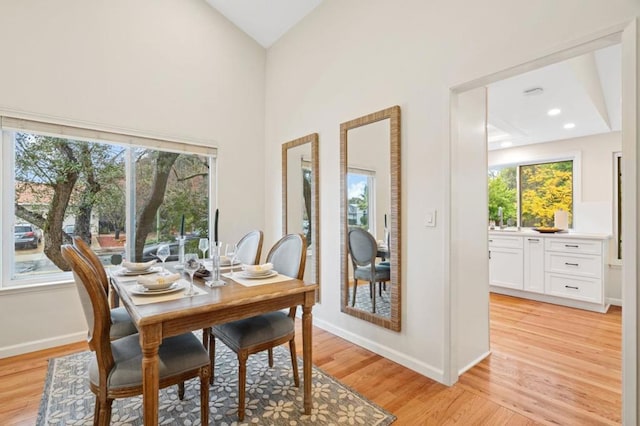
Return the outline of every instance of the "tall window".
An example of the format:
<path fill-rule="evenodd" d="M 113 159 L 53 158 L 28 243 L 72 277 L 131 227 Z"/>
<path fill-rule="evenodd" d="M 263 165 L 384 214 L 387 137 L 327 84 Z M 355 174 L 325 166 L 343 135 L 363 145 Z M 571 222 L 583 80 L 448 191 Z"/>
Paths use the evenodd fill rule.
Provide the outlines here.
<path fill-rule="evenodd" d="M 348 210 L 348 227 L 358 227 L 367 230 L 371 229 L 369 223 L 375 223 L 374 213 L 374 201 L 371 195 L 375 193 L 375 176 L 374 172 L 362 169 L 349 168 L 347 176 L 348 204 L 347 202 Z"/>
<path fill-rule="evenodd" d="M 210 190 L 213 174 L 210 169 L 214 161 L 213 149 L 210 154 L 190 153 L 186 145 L 152 140 L 154 148 L 119 143 L 121 139 L 145 143 L 145 139 L 113 134 L 115 141 L 62 137 L 39 131 L 37 124 L 35 130 L 25 131 L 3 127 L 3 168 L 12 179 L 3 181 L 4 202 L 2 223 L 5 230 L 12 228 L 14 237 L 12 246 L 6 243 L 2 246 L 2 277 L 5 285 L 23 285 L 52 282 L 65 279 L 69 267 L 61 255 L 60 245 L 70 243 L 75 235 L 87 241 L 105 264 L 110 264 L 112 255 L 127 252 L 129 260 L 145 260 L 152 259 L 159 242 L 175 245 L 173 252 L 177 252 L 177 236 L 183 231 L 189 244 L 196 246 L 198 237 L 209 235 Z M 193 147 L 196 152 L 208 151 L 201 147 Z M 75 129 L 80 134 L 93 132 Z"/>
<path fill-rule="evenodd" d="M 554 226 L 554 213 L 558 210 L 568 211 L 569 217 L 569 226 L 572 227 L 573 213 L 573 160 L 567 160 L 532 164 L 524 164 L 500 168 L 493 168 L 489 170 L 488 188 L 489 202 L 489 218 L 498 224 L 502 212 L 503 225 L 529 227 Z"/>

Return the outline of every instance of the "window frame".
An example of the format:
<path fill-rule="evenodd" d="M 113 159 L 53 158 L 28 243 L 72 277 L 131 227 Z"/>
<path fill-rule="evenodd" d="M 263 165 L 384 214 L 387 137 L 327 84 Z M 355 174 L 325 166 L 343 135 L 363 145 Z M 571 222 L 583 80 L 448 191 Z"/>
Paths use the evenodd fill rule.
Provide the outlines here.
<path fill-rule="evenodd" d="M 23 132 L 94 143 L 100 143 L 121 146 L 127 150 L 125 157 L 126 196 L 125 205 L 127 216 L 125 231 L 128 235 L 132 235 L 135 224 L 135 206 L 134 195 L 131 191 L 135 184 L 134 167 L 131 161 L 131 157 L 134 147 L 176 152 L 193 155 L 208 156 L 209 168 L 209 184 L 208 223 L 209 235 L 213 235 L 213 213 L 217 205 L 217 148 L 212 144 L 202 144 L 177 140 L 170 138 L 152 137 L 116 132 L 105 129 L 94 129 L 5 116 L 0 116 L 0 131 L 2 143 L 0 165 L 0 184 L 2 188 L 2 198 L 3 206 L 0 212 L 0 227 L 5 235 L 14 235 L 11 228 L 17 223 L 14 210 L 15 196 L 15 134 Z M 73 280 L 71 272 L 63 271 L 32 277 L 14 278 L 15 251 L 14 238 L 3 238 L 0 248 L 0 293 L 49 287 L 63 284 L 67 285 Z M 127 238 L 125 248 L 129 254 L 133 252 L 134 238 Z"/>
<path fill-rule="evenodd" d="M 376 236 L 375 229 L 371 231 L 370 227 L 372 223 L 376 224 L 376 187 L 375 189 L 376 181 L 376 174 L 374 170 L 372 170 L 360 167 L 348 167 L 347 172 L 347 182 L 349 174 L 355 174 L 367 177 L 368 197 L 368 230 L 375 238 Z M 348 210 L 347 215 L 348 217 Z"/>
<path fill-rule="evenodd" d="M 559 154 L 547 155 L 537 155 L 533 156 L 524 154 L 518 154 L 518 157 L 511 158 L 507 161 L 489 164 L 487 168 L 487 177 L 489 170 L 496 168 L 516 167 L 516 191 L 517 227 L 522 228 L 521 214 L 522 216 L 521 205 L 520 170 L 520 166 L 525 166 L 566 161 L 572 161 L 572 198 L 573 212 L 572 225 L 569 229 L 574 229 L 576 225 L 576 207 L 581 201 L 581 152 L 577 151 Z M 524 228 L 528 230 L 534 228 Z"/>

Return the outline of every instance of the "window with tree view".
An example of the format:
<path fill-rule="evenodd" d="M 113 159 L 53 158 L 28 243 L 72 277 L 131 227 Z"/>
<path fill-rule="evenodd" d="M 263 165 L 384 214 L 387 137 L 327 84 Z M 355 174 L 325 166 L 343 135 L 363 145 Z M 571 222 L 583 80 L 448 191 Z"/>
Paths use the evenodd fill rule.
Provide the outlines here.
<path fill-rule="evenodd" d="M 141 261 L 153 259 L 159 243 L 165 242 L 171 245 L 173 259 L 177 259 L 177 240 L 184 214 L 184 231 L 187 243 L 196 246 L 198 237 L 209 235 L 209 193 L 213 156 L 126 146 L 110 142 L 78 140 L 27 132 L 4 130 L 5 151 L 14 154 L 3 157 L 3 166 L 13 171 L 13 188 L 4 187 L 13 194 L 13 212 L 7 208 L 3 210 L 10 220 L 3 221 L 4 226 L 13 226 L 14 242 L 12 251 L 3 253 L 3 274 L 11 286 L 56 281 L 55 277 L 70 268 L 61 256 L 60 245 L 72 243 L 74 235 L 87 241 L 106 266 L 112 263 L 112 254 L 121 255 L 129 247 L 129 259 Z"/>
<path fill-rule="evenodd" d="M 358 227 L 369 231 L 369 223 L 374 223 L 372 215 L 373 209 L 373 201 L 371 195 L 373 193 L 374 177 L 373 173 L 365 170 L 353 169 L 350 168 L 347 175 L 348 201 L 347 205 L 348 207 L 347 218 L 349 228 Z"/>
<path fill-rule="evenodd" d="M 534 164 L 525 164 L 489 169 L 488 182 L 489 219 L 498 225 L 500 221 L 500 212 L 502 212 L 503 225 L 508 226 L 537 227 L 554 225 L 554 213 L 558 210 L 568 211 L 569 217 L 569 226 L 572 227 L 573 211 L 573 160 L 567 160 Z"/>

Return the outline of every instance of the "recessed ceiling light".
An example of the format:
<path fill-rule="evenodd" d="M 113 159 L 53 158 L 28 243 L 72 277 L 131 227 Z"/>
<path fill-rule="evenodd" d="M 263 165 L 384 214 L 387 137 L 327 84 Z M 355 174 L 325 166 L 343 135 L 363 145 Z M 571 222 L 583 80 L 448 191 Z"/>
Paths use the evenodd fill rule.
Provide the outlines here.
<path fill-rule="evenodd" d="M 547 114 L 550 116 L 555 116 L 560 114 L 561 113 L 561 109 L 557 108 L 553 108 L 553 109 L 548 110 Z"/>
<path fill-rule="evenodd" d="M 511 147 L 514 144 L 510 141 L 505 141 L 503 142 L 499 145 L 503 148 Z"/>
<path fill-rule="evenodd" d="M 564 129 L 571 129 L 575 128 L 575 123 L 567 123 L 563 125 Z"/>

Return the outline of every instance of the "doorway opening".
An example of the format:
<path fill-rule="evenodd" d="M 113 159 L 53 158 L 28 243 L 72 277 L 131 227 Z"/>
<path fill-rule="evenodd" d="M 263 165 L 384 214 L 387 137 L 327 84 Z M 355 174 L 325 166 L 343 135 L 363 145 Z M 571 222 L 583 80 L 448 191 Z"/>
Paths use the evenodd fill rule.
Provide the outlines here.
<path fill-rule="evenodd" d="M 469 249 L 459 246 L 458 241 L 474 239 L 480 245 L 489 246 L 488 226 L 490 218 L 487 179 L 492 153 L 486 149 L 487 96 L 486 87 L 491 100 L 491 85 L 528 72 L 616 45 L 621 42 L 628 55 L 632 45 L 633 58 L 623 58 L 622 82 L 636 79 L 635 60 L 635 44 L 630 44 L 628 40 L 635 39 L 635 23 L 628 27 L 570 46 L 565 50 L 521 66 L 458 86 L 452 90 L 451 205 L 450 265 L 452 304 L 451 326 L 452 336 L 449 374 L 456 377 L 479 362 L 490 353 L 489 340 L 488 307 L 478 306 L 489 302 L 489 269 L 486 251 L 480 250 L 469 257 Z M 574 151 L 564 151 L 574 157 L 571 169 L 576 175 L 575 162 L 583 169 L 578 168 L 578 175 L 569 179 L 573 186 L 573 198 L 571 205 L 576 207 L 574 225 L 585 232 L 595 232 L 600 213 L 604 213 L 603 202 L 593 201 L 591 191 L 584 181 L 586 161 L 579 142 L 574 142 Z M 599 225 L 610 234 L 614 235 L 613 190 L 615 152 L 622 152 L 623 159 L 627 154 L 632 159 L 635 155 L 635 91 L 631 94 L 627 93 L 626 113 L 623 106 L 621 113 L 627 122 L 621 127 L 633 130 L 620 133 L 619 151 L 611 151 L 607 159 L 611 173 L 607 177 L 610 181 L 608 219 Z M 628 252 L 628 267 L 624 265 L 618 279 L 621 284 L 618 302 L 625 299 L 625 309 L 623 323 L 623 334 L 635 342 L 636 328 L 635 314 L 636 310 L 635 294 L 629 288 L 636 278 L 632 267 L 636 261 L 636 252 Z M 631 360 L 635 359 L 636 347 L 627 344 L 623 349 L 624 368 L 631 374 L 625 374 L 623 389 L 623 418 L 627 421 L 635 418 L 635 370 Z M 622 204 L 622 219 L 626 225 L 626 235 L 636 233 L 636 207 Z M 472 134 L 472 124 L 477 125 L 481 118 L 485 125 L 482 136 L 484 153 L 469 153 L 470 142 L 477 142 L 480 138 L 477 134 L 468 140 L 464 138 Z M 513 210 L 513 227 L 522 226 L 524 209 L 521 192 L 524 188 L 514 188 L 516 206 Z M 629 201 L 635 201 L 636 181 L 622 177 L 624 194 L 630 194 Z M 485 197 L 473 195 L 471 202 L 457 195 L 461 192 L 471 193 L 478 190 L 483 191 Z M 482 189 L 475 184 L 471 190 L 463 185 L 469 181 L 483 177 L 485 183 Z M 466 328 L 472 318 L 483 317 L 486 311 L 487 323 Z M 482 113 L 470 113 L 467 104 L 471 94 L 471 104 L 485 107 Z M 565 160 L 567 155 L 551 155 L 549 150 L 546 163 Z M 478 276 L 486 276 L 486 287 L 482 290 L 474 289 L 471 285 L 478 285 Z M 635 164 L 625 163 L 630 176 L 635 178 Z M 467 276 L 458 269 L 462 264 L 476 276 Z M 466 342 L 471 334 L 478 344 L 473 348 Z M 469 222 L 482 223 L 482 229 L 470 229 Z M 542 275 L 543 282 L 548 279 L 543 256 Z M 617 298 L 606 293 L 601 295 L 608 303 Z M 540 164 L 540 157 L 526 164 Z M 519 170 L 515 182 L 517 186 L 522 175 Z M 501 163 L 518 163 L 512 158 Z M 536 142 L 539 149 L 547 141 Z M 495 135 L 496 130 L 489 128 L 489 135 Z M 487 297 L 477 297 L 483 290 Z M 606 257 L 606 266 L 610 265 L 610 257 Z M 459 238 L 465 232 L 466 239 Z M 478 300 L 472 308 L 473 299 Z M 507 153 L 505 145 L 501 150 Z M 519 148 L 523 152 L 529 148 Z M 618 245 L 614 239 L 612 246 Z"/>

